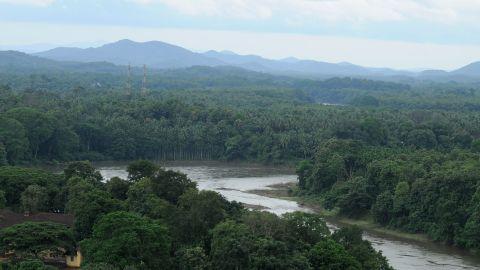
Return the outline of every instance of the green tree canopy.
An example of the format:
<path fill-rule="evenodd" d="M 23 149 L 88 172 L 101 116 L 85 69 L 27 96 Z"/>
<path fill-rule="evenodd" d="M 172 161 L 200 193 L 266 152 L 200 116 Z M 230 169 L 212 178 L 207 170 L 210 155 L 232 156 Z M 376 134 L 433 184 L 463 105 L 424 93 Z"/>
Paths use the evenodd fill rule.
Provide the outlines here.
<path fill-rule="evenodd" d="M 190 180 L 186 175 L 182 173 L 169 170 L 167 171 L 163 170 L 159 170 L 157 174 L 151 179 L 152 189 L 155 194 L 161 198 L 175 204 L 178 200 L 180 196 L 190 189 L 196 189 L 196 183 Z"/>
<path fill-rule="evenodd" d="M 66 207 L 68 212 L 73 214 L 75 217 L 75 232 L 77 239 L 83 239 L 90 236 L 94 224 L 104 215 L 110 212 L 121 210 L 123 206 L 122 206 L 121 202 L 113 198 L 109 193 L 94 186 L 85 180 L 81 179 L 79 182 L 69 188 L 69 198 Z"/>
<path fill-rule="evenodd" d="M 26 128 L 27 134 L 32 152 L 32 156 L 36 159 L 41 146 L 48 141 L 48 140 L 52 135 L 54 131 L 55 119 L 48 115 L 36 109 L 25 107 L 15 108 L 11 110 L 6 113 L 7 116 L 16 120 L 20 122 Z"/>
<path fill-rule="evenodd" d="M 114 177 L 107 181 L 105 185 L 108 192 L 115 198 L 121 200 L 125 200 L 127 197 L 127 193 L 131 184 L 130 182 L 122 179 L 118 177 Z"/>
<path fill-rule="evenodd" d="M 157 221 L 132 213 L 124 212 L 113 212 L 102 217 L 94 227 L 92 237 L 81 242 L 82 251 L 84 254 L 86 264 L 95 263 L 106 263 L 119 268 L 123 269 L 128 266 L 140 269 L 170 269 L 171 264 L 169 255 L 170 249 L 170 241 L 166 227 Z"/>
<path fill-rule="evenodd" d="M 128 176 L 129 181 L 135 182 L 145 177 L 152 178 L 155 174 L 160 168 L 160 167 L 149 161 L 145 160 L 139 160 L 129 164 L 127 168 Z"/>
<path fill-rule="evenodd" d="M 251 254 L 254 244 L 254 240 L 248 229 L 245 225 L 236 223 L 232 221 L 227 221 L 217 225 L 212 231 L 211 252 L 211 259 L 214 269 L 224 270 L 237 269 L 248 269 L 251 262 Z"/>
<path fill-rule="evenodd" d="M 6 208 L 5 207 L 7 202 L 6 199 L 6 193 L 2 190 L 0 190 L 0 209 Z"/>
<path fill-rule="evenodd" d="M 27 259 L 29 260 L 20 261 L 18 264 L 14 265 L 14 269 L 17 270 L 53 270 L 57 269 L 56 267 L 48 265 L 45 265 L 44 262 L 38 259 Z"/>
<path fill-rule="evenodd" d="M 137 182 L 133 183 L 129 188 L 127 193 L 127 197 L 126 204 L 129 210 L 136 212 L 151 218 L 157 219 L 168 218 L 172 211 L 173 207 L 170 203 L 163 199 L 157 196 L 153 191 L 151 182 L 153 181 L 148 178 L 143 178 Z"/>
<path fill-rule="evenodd" d="M 204 270 L 209 269 L 209 263 L 208 258 L 203 248 L 198 246 L 192 247 L 186 247 L 179 250 L 175 253 L 176 263 L 179 270 Z"/>
<path fill-rule="evenodd" d="M 48 196 L 46 199 L 46 204 L 48 205 L 48 209 L 60 207 L 55 204 L 55 198 L 59 193 L 61 188 L 64 184 L 64 180 L 61 175 L 58 175 L 42 170 L 27 168 L 4 166 L 0 168 L 0 186 L 5 193 L 6 201 L 6 206 L 11 207 L 15 207 L 20 206 L 21 200 L 21 195 L 30 185 L 36 185 L 46 189 Z"/>
<path fill-rule="evenodd" d="M 174 226 L 178 228 L 174 230 L 183 243 L 193 242 L 193 243 L 202 241 L 208 234 L 208 232 L 227 217 L 227 211 L 229 202 L 218 193 L 213 191 L 198 191 L 195 189 L 190 189 L 179 198 L 178 205 L 179 212 L 173 220 Z"/>
<path fill-rule="evenodd" d="M 356 226 L 346 227 L 337 230 L 331 237 L 338 243 L 343 246 L 344 249 L 360 263 L 361 267 L 360 269 L 385 270 L 394 270 L 389 265 L 386 258 L 379 252 L 374 249 L 368 241 L 362 239 L 362 231 L 359 227 Z"/>
<path fill-rule="evenodd" d="M 319 215 L 301 212 L 294 212 L 292 213 L 288 213 L 283 215 L 284 220 L 286 221 L 287 227 L 287 231 L 291 236 L 293 241 L 299 241 L 306 244 L 313 245 L 331 234 L 328 228 L 324 219 L 319 216 Z"/>
<path fill-rule="evenodd" d="M 21 197 L 21 202 L 22 208 L 24 212 L 34 213 L 47 210 L 48 206 L 48 199 L 47 189 L 42 187 L 38 185 L 30 185 L 22 192 Z"/>
<path fill-rule="evenodd" d="M 0 144 L 0 166 L 4 166 L 7 165 L 7 153 L 5 147 L 1 141 Z"/>
<path fill-rule="evenodd" d="M 76 246 L 72 231 L 62 224 L 47 222 L 26 222 L 24 223 L 5 228 L 0 231 L 0 247 L 2 252 L 14 251 L 16 257 L 21 258 L 35 257 L 39 258 L 42 252 L 52 252 L 60 256 L 67 254 L 74 254 L 75 248 Z"/>
<path fill-rule="evenodd" d="M 67 167 L 64 169 L 65 179 L 69 179 L 75 176 L 88 180 L 90 182 L 95 185 L 99 185 L 102 182 L 103 178 L 101 175 L 90 162 L 86 161 L 76 161 L 78 162 L 73 162 L 69 163 Z"/>
<path fill-rule="evenodd" d="M 360 263 L 351 255 L 347 252 L 343 246 L 330 239 L 327 239 L 316 244 L 308 254 L 308 258 L 311 264 L 314 269 L 325 270 L 358 270 L 362 269 Z"/>

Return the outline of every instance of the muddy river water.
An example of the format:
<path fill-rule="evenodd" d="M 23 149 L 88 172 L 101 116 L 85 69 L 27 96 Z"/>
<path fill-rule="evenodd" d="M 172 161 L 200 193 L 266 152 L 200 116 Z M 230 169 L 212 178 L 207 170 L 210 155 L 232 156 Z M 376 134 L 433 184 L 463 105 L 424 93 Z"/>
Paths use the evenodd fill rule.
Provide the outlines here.
<path fill-rule="evenodd" d="M 313 210 L 298 204 L 292 201 L 268 197 L 250 193 L 247 191 L 254 190 L 270 189 L 270 185 L 293 182 L 298 181 L 290 168 L 280 167 L 272 167 L 250 164 L 241 164 L 214 162 L 172 162 L 161 164 L 166 168 L 187 174 L 190 178 L 198 183 L 199 190 L 213 190 L 219 192 L 229 200 L 235 200 L 250 205 L 260 206 L 264 209 L 279 215 L 293 211 L 299 211 L 312 212 Z M 480 259 L 469 254 L 456 249 L 433 243 L 426 243 L 403 239 L 368 231 L 364 233 L 364 238 L 370 241 L 375 249 L 381 250 L 395 269 L 404 270 L 416 269 L 425 270 L 446 269 L 450 270 L 463 269 L 480 269 Z M 116 176 L 126 179 L 126 163 L 105 163 L 96 165 L 106 180 Z M 335 221 L 330 221 L 329 226 L 333 228 L 339 226 Z"/>

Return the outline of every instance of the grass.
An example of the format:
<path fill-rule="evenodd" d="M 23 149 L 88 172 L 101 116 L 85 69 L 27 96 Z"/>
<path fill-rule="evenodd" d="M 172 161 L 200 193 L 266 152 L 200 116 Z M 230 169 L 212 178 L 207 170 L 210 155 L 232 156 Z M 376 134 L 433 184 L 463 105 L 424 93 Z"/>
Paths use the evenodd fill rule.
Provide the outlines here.
<path fill-rule="evenodd" d="M 336 216 L 333 218 L 334 222 L 338 223 L 342 225 L 353 225 L 357 226 L 361 228 L 365 231 L 370 232 L 381 235 L 389 236 L 401 239 L 419 242 L 426 243 L 432 243 L 433 241 L 429 239 L 427 235 L 423 234 L 419 234 L 404 232 L 392 229 L 389 229 L 378 224 L 374 223 L 374 221 L 367 217 L 359 219 L 352 219 Z M 328 218 L 325 219 L 329 220 Z"/>

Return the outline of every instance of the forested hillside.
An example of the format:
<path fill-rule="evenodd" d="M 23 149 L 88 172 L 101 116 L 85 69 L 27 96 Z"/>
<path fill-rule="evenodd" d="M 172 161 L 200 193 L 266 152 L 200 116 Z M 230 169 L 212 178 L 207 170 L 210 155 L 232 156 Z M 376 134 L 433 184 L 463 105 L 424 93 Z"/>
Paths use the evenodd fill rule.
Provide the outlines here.
<path fill-rule="evenodd" d="M 432 239 L 470 249 L 480 249 L 480 171 L 480 89 L 478 84 L 440 83 L 422 83 L 406 84 L 346 78 L 336 78 L 320 81 L 274 76 L 227 67 L 219 68 L 196 67 L 186 69 L 162 71 L 148 76 L 148 89 L 141 89 L 141 74 L 134 74 L 132 87 L 127 89 L 125 75 L 75 72 L 64 74 L 48 71 L 25 74 L 0 74 L 0 139 L 0 165 L 14 165 L 82 160 L 224 160 L 231 161 L 244 160 L 271 163 L 298 163 L 299 185 L 298 195 L 304 196 L 341 215 L 356 218 L 370 218 L 382 225 L 411 232 L 428 234 Z M 216 241 L 214 237 L 225 237 L 227 231 L 235 234 L 250 235 L 248 224 L 224 223 L 215 227 L 226 215 L 207 228 L 213 229 L 213 241 L 202 249 L 178 247 L 183 256 L 198 252 L 206 252 L 211 260 L 219 260 L 229 248 Z M 94 263 L 97 251 L 94 242 L 102 239 L 102 232 L 118 219 L 151 224 L 150 220 L 123 213 L 107 214 L 92 230 L 98 232 L 91 235 L 93 223 L 89 224 L 77 239 L 92 238 L 83 242 Z M 33 182 L 14 190 L 5 190 L 9 207 L 18 208 L 19 198 L 15 197 L 30 185 L 39 183 Z M 275 237 L 265 242 L 255 242 L 249 252 L 264 252 L 270 244 L 283 250 L 283 244 L 268 241 L 287 241 Z M 121 202 L 106 200 L 113 211 L 124 210 Z M 305 259 L 297 259 L 295 251 L 287 265 L 306 263 Z M 337 243 L 327 241 L 317 248 L 319 253 Z M 96 194 L 107 189 L 98 183 L 90 183 Z M 171 203 L 182 209 L 176 198 Z M 204 196 L 196 191 L 188 196 Z M 161 232 L 164 227 L 150 224 Z M 207 229 L 197 236 L 203 237 Z"/>
<path fill-rule="evenodd" d="M 373 249 L 370 243 L 361 239 L 361 231 L 355 228 L 343 229 L 331 234 L 322 218 L 317 215 L 295 212 L 279 217 L 271 213 L 248 211 L 239 203 L 228 201 L 218 193 L 211 191 L 199 191 L 194 183 L 183 174 L 165 170 L 148 161 L 137 161 L 128 166 L 128 179 L 104 179 L 89 162 L 71 162 L 60 175 L 40 170 L 6 166 L 0 167 L 0 252 L 8 255 L 9 260 L 0 262 L 1 269 L 30 269 L 41 270 L 54 269 L 51 258 L 75 255 L 80 250 L 83 255 L 82 269 L 100 270 L 105 269 L 277 269 L 320 269 L 334 266 L 340 269 L 370 269 L 387 270 L 392 269 L 381 254 Z M 51 221 L 34 222 L 30 221 L 4 227 L 4 217 L 13 215 L 11 210 L 34 215 L 43 212 L 50 212 L 49 216 L 73 217 L 73 226 Z"/>
<path fill-rule="evenodd" d="M 89 86 L 91 78 L 75 72 L 70 75 L 79 81 L 70 81 L 68 77 L 51 74 L 7 77 L 3 82 L 8 86 L 1 87 L 0 134 L 7 161 L 11 164 L 40 160 L 47 161 L 89 160 L 107 159 L 128 160 L 137 158 L 160 159 L 240 159 L 267 162 L 289 162 L 314 156 L 315 148 L 330 138 L 358 140 L 370 145 L 399 149 L 419 148 L 449 151 L 455 148 L 469 149 L 476 145 L 480 127 L 477 109 L 480 104 L 477 87 L 452 84 L 417 86 L 346 78 L 321 81 L 291 79 L 227 68 L 215 69 L 198 67 L 189 69 L 162 72 L 149 81 L 150 90 L 142 92 L 136 84 L 128 91 L 119 76 L 95 73 L 105 84 Z M 319 103 L 332 103 L 338 106 L 324 106 Z M 17 83 L 8 83 L 13 79 L 18 79 Z"/>

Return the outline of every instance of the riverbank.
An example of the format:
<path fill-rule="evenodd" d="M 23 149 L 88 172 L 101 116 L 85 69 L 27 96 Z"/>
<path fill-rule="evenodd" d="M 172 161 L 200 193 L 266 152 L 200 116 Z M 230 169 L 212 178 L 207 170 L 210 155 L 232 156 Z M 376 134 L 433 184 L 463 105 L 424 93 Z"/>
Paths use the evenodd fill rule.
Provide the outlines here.
<path fill-rule="evenodd" d="M 173 160 L 167 159 L 163 160 L 147 159 L 147 160 L 164 167 L 170 164 L 198 164 L 215 165 L 220 164 L 224 165 L 247 166 L 262 166 L 267 167 L 282 168 L 284 172 L 294 173 L 298 161 L 286 160 L 279 162 L 271 162 L 255 160 L 237 160 L 231 161 L 219 159 L 203 160 Z M 126 160 L 105 159 L 97 160 L 88 160 L 88 159 L 64 161 L 48 160 L 34 160 L 27 162 L 21 162 L 15 165 L 10 166 L 15 166 L 37 168 L 58 169 L 58 168 L 62 169 L 72 162 L 79 162 L 86 161 L 91 162 L 94 166 L 99 167 L 115 165 L 129 165 L 127 164 L 143 159 L 138 157 L 138 159 Z"/>
<path fill-rule="evenodd" d="M 360 219 L 353 219 L 341 217 L 334 211 L 330 211 L 325 209 L 311 199 L 307 198 L 294 196 L 293 191 L 296 187 L 296 183 L 283 183 L 269 186 L 267 187 L 271 189 L 259 190 L 250 190 L 249 192 L 258 195 L 274 198 L 294 201 L 302 206 L 310 208 L 316 213 L 325 218 L 325 220 L 334 225 L 339 227 L 348 225 L 352 226 L 354 225 L 359 227 L 363 230 L 367 232 L 398 239 L 401 240 L 407 240 L 425 244 L 439 244 L 430 239 L 424 234 L 415 234 L 389 229 L 375 223 L 371 219 L 367 217 Z"/>
<path fill-rule="evenodd" d="M 292 197 L 295 193 L 297 176 L 289 169 L 282 166 L 275 167 L 256 164 L 246 164 L 211 162 L 171 162 L 164 164 L 164 168 L 182 172 L 197 183 L 200 190 L 211 190 L 221 193 L 227 200 L 244 203 L 248 208 L 265 207 L 264 210 L 278 215 L 295 211 L 313 211 L 306 201 L 303 206 L 298 204 L 302 198 Z M 375 250 L 381 251 L 395 269 L 404 270 L 416 269 L 421 270 L 480 270 L 480 259 L 455 249 L 432 243 L 419 243 L 418 241 L 402 240 L 408 238 L 400 238 L 373 232 L 365 229 L 364 239 L 370 242 Z M 116 163 L 97 167 L 104 178 L 108 179 L 112 177 L 126 177 L 126 163 Z M 259 194 L 265 194 L 265 196 L 253 194 L 252 190 Z M 335 222 L 327 222 L 335 228 Z M 280 183 L 290 183 L 285 185 Z M 317 207 L 317 211 L 322 210 Z"/>
<path fill-rule="evenodd" d="M 302 197 L 294 196 L 297 187 L 295 182 L 284 183 L 265 186 L 269 189 L 248 190 L 247 192 L 257 195 L 278 199 L 293 201 L 297 203 L 301 206 L 312 210 L 323 217 L 332 227 L 356 226 L 360 227 L 366 234 L 366 239 L 371 242 L 377 239 L 387 239 L 396 242 L 408 242 L 416 245 L 428 250 L 436 251 L 443 254 L 453 254 L 460 257 L 468 258 L 477 264 L 480 263 L 479 257 L 480 253 L 475 251 L 462 249 L 434 241 L 424 234 L 415 234 L 386 228 L 374 222 L 372 218 L 368 216 L 360 219 L 352 219 L 339 216 L 336 211 L 330 211 L 323 208 L 318 201 L 313 198 Z M 480 269 L 480 268 L 464 268 L 467 269 Z"/>

